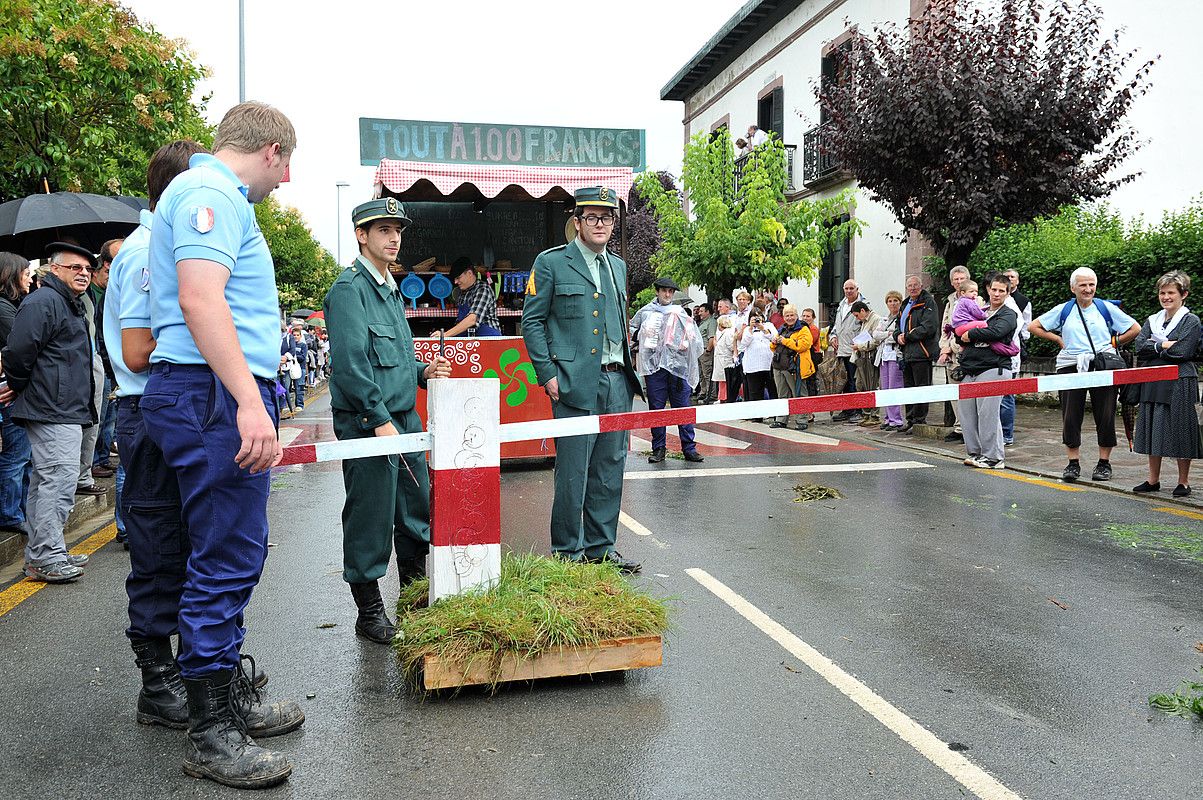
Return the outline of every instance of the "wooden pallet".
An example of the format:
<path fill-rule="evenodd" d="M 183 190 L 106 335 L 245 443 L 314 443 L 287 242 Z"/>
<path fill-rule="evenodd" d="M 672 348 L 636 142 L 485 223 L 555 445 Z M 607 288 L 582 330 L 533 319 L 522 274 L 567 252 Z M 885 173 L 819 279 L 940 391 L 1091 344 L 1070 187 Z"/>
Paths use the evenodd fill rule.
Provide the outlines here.
<path fill-rule="evenodd" d="M 658 635 L 607 640 L 590 647 L 566 648 L 529 659 L 512 656 L 504 657 L 498 677 L 494 680 L 490 664 L 481 658 L 465 668 L 462 662 L 441 659 L 436 656 L 426 656 L 423 665 L 423 684 L 426 690 L 431 690 L 554 677 L 599 673 L 657 666 L 662 665 L 662 638 Z"/>

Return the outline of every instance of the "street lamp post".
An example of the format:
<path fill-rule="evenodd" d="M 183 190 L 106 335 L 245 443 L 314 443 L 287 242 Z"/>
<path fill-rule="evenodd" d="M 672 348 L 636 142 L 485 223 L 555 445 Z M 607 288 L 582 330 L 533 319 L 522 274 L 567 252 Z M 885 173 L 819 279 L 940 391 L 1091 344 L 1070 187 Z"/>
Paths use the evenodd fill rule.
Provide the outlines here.
<path fill-rule="evenodd" d="M 336 237 L 337 260 L 340 267 L 343 266 L 341 248 L 341 232 L 342 228 L 341 205 L 341 189 L 350 185 L 347 181 L 337 181 L 335 185 L 336 187 Z"/>

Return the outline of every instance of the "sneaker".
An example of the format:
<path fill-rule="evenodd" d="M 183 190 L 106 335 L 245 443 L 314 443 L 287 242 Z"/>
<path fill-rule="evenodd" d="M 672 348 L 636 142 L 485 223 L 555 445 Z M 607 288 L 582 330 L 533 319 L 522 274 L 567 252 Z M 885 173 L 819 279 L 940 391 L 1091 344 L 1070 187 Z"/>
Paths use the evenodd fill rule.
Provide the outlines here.
<path fill-rule="evenodd" d="M 89 561 L 89 556 L 84 554 L 72 554 L 68 553 L 68 561 L 72 564 L 78 567 L 84 567 Z"/>
<path fill-rule="evenodd" d="M 954 442 L 963 442 L 964 440 L 963 434 L 954 431 L 950 433 L 943 437 L 943 441 L 951 443 Z"/>
<path fill-rule="evenodd" d="M 1004 439 L 1004 446 L 1010 447 L 1009 446 L 1014 446 L 1014 439 Z"/>
<path fill-rule="evenodd" d="M 982 458 L 981 454 L 969 454 L 968 457 L 963 460 L 963 464 L 967 466 L 977 466 L 976 461 L 981 458 Z"/>
<path fill-rule="evenodd" d="M 800 422 L 795 425 L 795 430 L 802 432 L 802 431 L 806 431 L 809 427 L 807 423 L 803 422 Z"/>
<path fill-rule="evenodd" d="M 28 564 L 25 568 L 25 575 L 34 580 L 49 583 L 64 583 L 72 581 L 83 575 L 83 569 L 66 561 L 62 561 L 51 564 L 39 565 Z"/>
<path fill-rule="evenodd" d="M 769 427 L 773 429 L 778 429 L 785 428 L 787 424 L 779 422 L 775 421 L 776 422 L 771 423 Z"/>
<path fill-rule="evenodd" d="M 832 422 L 842 422 L 847 421 L 850 415 L 849 412 L 845 411 L 840 411 L 840 412 L 833 414 L 831 418 Z"/>
<path fill-rule="evenodd" d="M 846 418 L 844 421 L 849 424 L 857 424 L 861 423 L 864 419 L 863 415 L 859 412 L 855 412 Z"/>
<path fill-rule="evenodd" d="M 1001 459 L 994 460 L 982 457 L 979 457 L 975 462 L 974 466 L 981 469 L 998 470 L 1005 469 L 1005 462 Z"/>
<path fill-rule="evenodd" d="M 1081 475 L 1080 463 L 1076 460 L 1071 460 L 1067 465 L 1063 471 L 1062 479 L 1066 482 L 1075 482 Z"/>
<path fill-rule="evenodd" d="M 1092 473 L 1092 480 L 1097 481 L 1106 481 L 1111 479 L 1113 472 L 1110 462 L 1107 460 L 1100 459 Z"/>

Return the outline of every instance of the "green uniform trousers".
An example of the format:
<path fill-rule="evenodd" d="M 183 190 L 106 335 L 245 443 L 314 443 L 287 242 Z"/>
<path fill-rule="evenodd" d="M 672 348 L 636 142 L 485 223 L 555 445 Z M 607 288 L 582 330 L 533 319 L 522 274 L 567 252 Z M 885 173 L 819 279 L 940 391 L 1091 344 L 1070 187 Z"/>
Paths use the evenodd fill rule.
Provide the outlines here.
<path fill-rule="evenodd" d="M 422 555 L 428 553 L 430 537 L 430 482 L 425 452 L 352 459 L 342 461 L 346 499 L 342 513 L 344 564 L 343 578 L 349 583 L 361 583 L 377 580 L 386 573 L 391 551 L 395 548 L 398 560 Z M 361 429 L 357 413 L 335 410 L 332 415 L 336 439 L 343 440 L 372 437 L 374 432 Z M 423 431 L 420 418 L 414 409 L 393 414 L 392 421 L 399 434 Z"/>
<path fill-rule="evenodd" d="M 613 551 L 616 538 L 629 433 L 617 431 L 600 434 L 557 438 L 554 477 L 555 491 L 551 519 L 552 553 L 574 559 L 584 557 L 601 558 Z M 605 413 L 628 413 L 632 407 L 631 391 L 625 373 L 601 371 L 596 404 L 593 409 L 579 409 L 559 403 L 553 403 L 553 417 L 563 418 Z"/>

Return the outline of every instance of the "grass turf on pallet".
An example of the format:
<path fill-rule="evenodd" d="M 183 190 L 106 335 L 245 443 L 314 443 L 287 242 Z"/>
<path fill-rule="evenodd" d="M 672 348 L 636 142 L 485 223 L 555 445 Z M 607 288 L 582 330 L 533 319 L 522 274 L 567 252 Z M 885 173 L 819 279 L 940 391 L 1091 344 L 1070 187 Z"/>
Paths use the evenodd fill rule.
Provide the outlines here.
<path fill-rule="evenodd" d="M 637 590 L 611 564 L 583 564 L 529 554 L 507 554 L 502 559 L 501 580 L 492 590 L 448 597 L 427 608 L 428 580 L 423 578 L 404 587 L 398 603 L 397 635 L 392 644 L 410 684 L 424 690 L 476 684 L 496 685 L 505 681 L 618 670 L 660 664 L 660 637 L 668 626 L 668 603 Z"/>

